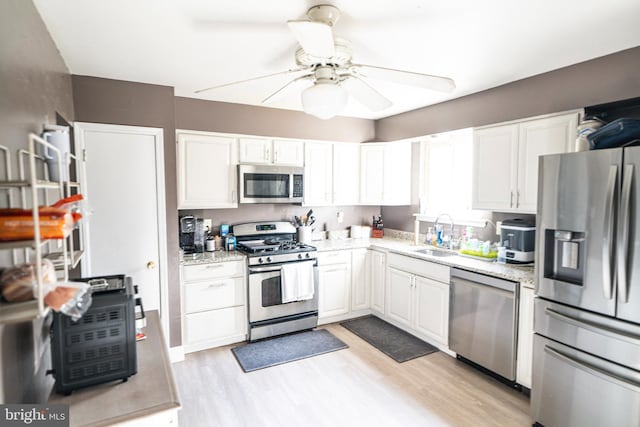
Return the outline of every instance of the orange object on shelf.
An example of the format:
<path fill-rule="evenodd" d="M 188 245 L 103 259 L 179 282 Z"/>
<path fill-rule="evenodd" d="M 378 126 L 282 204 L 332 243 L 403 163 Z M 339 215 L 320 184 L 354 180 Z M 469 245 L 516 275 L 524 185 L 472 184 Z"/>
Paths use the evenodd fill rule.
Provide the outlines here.
<path fill-rule="evenodd" d="M 6 241 L 29 240 L 34 238 L 33 210 L 29 210 L 13 208 L 0 209 L 0 241 Z M 40 236 L 42 240 L 51 239 L 60 239 L 65 237 L 72 228 L 74 221 L 74 216 L 64 209 L 49 207 L 40 207 L 39 212 Z"/>
<path fill-rule="evenodd" d="M 373 229 L 371 233 L 371 237 L 376 238 L 382 238 L 384 233 L 383 234 L 383 229 Z"/>

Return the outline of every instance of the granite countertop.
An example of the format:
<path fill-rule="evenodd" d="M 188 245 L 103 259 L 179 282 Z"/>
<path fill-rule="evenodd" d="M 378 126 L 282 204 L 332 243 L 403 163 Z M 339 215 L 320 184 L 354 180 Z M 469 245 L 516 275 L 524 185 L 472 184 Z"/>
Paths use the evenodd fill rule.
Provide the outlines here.
<path fill-rule="evenodd" d="M 243 261 L 247 258 L 244 254 L 238 251 L 216 251 L 214 252 L 207 252 L 195 254 L 185 254 L 181 256 L 181 263 L 186 266 L 189 265 L 195 265 L 213 263 L 233 261 Z"/>
<path fill-rule="evenodd" d="M 382 238 L 348 239 L 316 241 L 311 243 L 321 252 L 336 250 L 344 250 L 364 248 L 373 248 L 400 254 L 445 265 L 464 269 L 522 283 L 526 287 L 533 288 L 535 281 L 534 268 L 533 264 L 525 265 L 502 264 L 475 259 L 459 255 L 441 257 L 418 253 L 415 251 L 434 247 L 423 244 L 416 245 L 411 241 L 404 239 L 388 237 Z"/>

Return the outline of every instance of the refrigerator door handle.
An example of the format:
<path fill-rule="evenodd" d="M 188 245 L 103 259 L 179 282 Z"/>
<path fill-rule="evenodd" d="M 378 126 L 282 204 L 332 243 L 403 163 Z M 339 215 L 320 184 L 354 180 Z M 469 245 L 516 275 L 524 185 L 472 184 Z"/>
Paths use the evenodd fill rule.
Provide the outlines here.
<path fill-rule="evenodd" d="M 545 352 L 555 358 L 587 373 L 596 376 L 630 390 L 636 393 L 640 393 L 640 387 L 637 383 L 626 380 L 618 376 L 616 376 L 599 367 L 594 366 L 583 361 L 577 360 L 572 357 L 552 348 L 545 344 L 544 350 Z"/>
<path fill-rule="evenodd" d="M 640 345 L 640 337 L 621 330 L 612 328 L 601 324 L 596 323 L 583 319 L 578 319 L 564 313 L 562 313 L 551 308 L 547 307 L 545 310 L 545 314 L 579 328 L 583 329 L 618 340 L 621 340 L 636 346 Z"/>
<path fill-rule="evenodd" d="M 611 165 L 609 171 L 606 199 L 605 204 L 604 223 L 603 227 L 605 232 L 603 240 L 602 253 L 603 289 L 604 295 L 606 299 L 613 299 L 613 281 L 612 277 L 613 269 L 613 251 L 612 238 L 614 230 L 614 218 L 615 190 L 617 178 L 617 171 L 618 167 L 615 165 Z"/>
<path fill-rule="evenodd" d="M 634 172 L 634 164 L 624 164 L 623 181 L 621 195 L 621 205 L 618 218 L 617 253 L 617 278 L 619 290 L 619 300 L 624 303 L 628 303 L 628 284 L 627 261 L 629 246 L 629 232 L 631 216 L 629 211 L 630 205 L 631 190 Z"/>

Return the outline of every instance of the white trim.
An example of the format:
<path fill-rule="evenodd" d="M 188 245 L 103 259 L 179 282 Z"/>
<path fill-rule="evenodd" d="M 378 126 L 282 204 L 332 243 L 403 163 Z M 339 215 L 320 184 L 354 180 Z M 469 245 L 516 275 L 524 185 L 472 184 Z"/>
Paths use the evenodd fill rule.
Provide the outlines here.
<path fill-rule="evenodd" d="M 184 347 L 182 346 L 177 346 L 175 347 L 170 347 L 169 350 L 169 358 L 171 363 L 173 363 L 180 362 L 185 360 L 185 354 Z"/>
<path fill-rule="evenodd" d="M 156 169 L 157 212 L 158 226 L 158 247 L 160 286 L 160 305 L 161 323 L 167 342 L 170 342 L 168 288 L 168 266 L 167 243 L 166 214 L 166 197 L 164 158 L 164 133 L 162 128 L 145 127 L 81 122 L 74 122 L 74 137 L 77 149 L 77 154 L 80 159 L 80 183 L 88 199 L 90 191 L 87 185 L 86 166 L 84 159 L 85 141 L 85 131 L 120 133 L 139 135 L 148 135 L 154 137 Z M 91 258 L 90 245 L 90 234 L 89 229 L 85 229 L 83 236 L 83 246 L 86 253 L 81 261 L 81 270 L 83 275 L 91 276 L 90 262 Z"/>
<path fill-rule="evenodd" d="M 460 225 L 478 227 L 486 227 L 488 220 L 486 219 L 454 219 L 454 225 Z M 433 222 L 437 219 L 438 215 L 434 215 L 414 213 L 413 215 L 417 221 L 426 222 Z"/>

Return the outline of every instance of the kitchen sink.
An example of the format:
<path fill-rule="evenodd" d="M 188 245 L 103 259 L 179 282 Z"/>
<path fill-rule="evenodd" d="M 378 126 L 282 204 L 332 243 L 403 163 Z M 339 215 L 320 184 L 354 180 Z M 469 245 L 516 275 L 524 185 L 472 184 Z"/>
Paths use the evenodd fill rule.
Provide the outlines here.
<path fill-rule="evenodd" d="M 457 253 L 444 250 L 427 248 L 425 249 L 419 249 L 414 251 L 414 252 L 431 256 L 440 257 L 446 257 L 453 256 L 457 255 Z"/>

